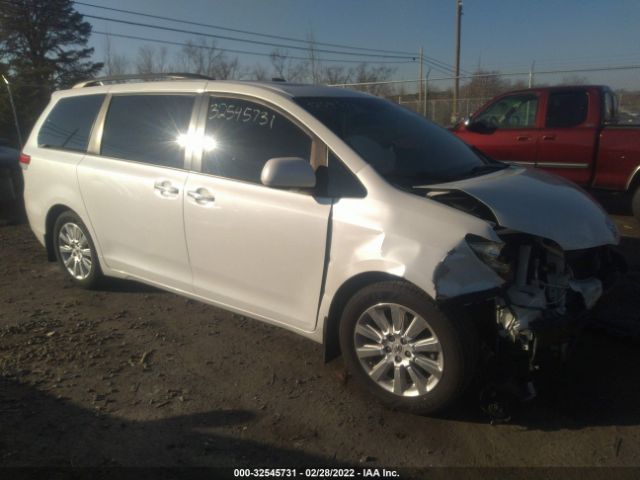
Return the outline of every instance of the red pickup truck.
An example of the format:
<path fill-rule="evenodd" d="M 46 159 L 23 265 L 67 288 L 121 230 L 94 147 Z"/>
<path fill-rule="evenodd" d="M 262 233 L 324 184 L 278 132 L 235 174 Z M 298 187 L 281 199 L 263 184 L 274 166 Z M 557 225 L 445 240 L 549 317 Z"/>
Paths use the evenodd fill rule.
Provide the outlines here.
<path fill-rule="evenodd" d="M 542 169 L 564 177 L 586 188 L 628 193 L 634 215 L 640 223 L 640 125 L 622 124 L 618 122 L 617 100 L 610 88 L 603 86 L 561 86 L 529 89 L 509 92 L 494 98 L 470 116 L 468 120 L 455 126 L 453 132 L 467 143 L 477 148 L 494 159 Z"/>

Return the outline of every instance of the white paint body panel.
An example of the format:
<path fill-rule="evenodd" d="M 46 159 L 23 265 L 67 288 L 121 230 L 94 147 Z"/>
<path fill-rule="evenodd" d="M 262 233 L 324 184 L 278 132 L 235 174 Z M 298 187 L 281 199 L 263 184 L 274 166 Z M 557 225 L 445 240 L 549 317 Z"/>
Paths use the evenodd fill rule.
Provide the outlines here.
<path fill-rule="evenodd" d="M 87 214 L 101 248 L 102 254 L 101 264 L 109 268 L 188 291 L 193 288 L 184 233 L 183 214 L 184 187 L 188 175 L 186 171 L 94 156 L 87 154 L 77 167 L 80 190 L 86 206 Z M 179 190 L 176 194 L 163 194 L 153 186 L 157 182 L 162 182 Z"/>
<path fill-rule="evenodd" d="M 201 190 L 215 197 L 215 201 L 201 205 L 188 196 L 184 205 L 186 237 L 193 273 L 195 293 L 221 305 L 230 305 L 256 316 L 309 331 L 314 331 L 325 257 L 325 247 L 331 200 L 315 198 L 309 195 L 199 174 L 191 174 L 186 187 L 187 191 Z"/>
<path fill-rule="evenodd" d="M 265 85 L 239 82 L 171 81 L 95 87 L 57 92 L 35 127 L 24 150 L 33 160 L 25 172 L 25 198 L 30 224 L 40 242 L 44 241 L 46 214 L 54 205 L 65 205 L 83 218 L 96 244 L 104 274 L 138 279 L 147 283 L 288 328 L 317 341 L 323 341 L 323 326 L 338 288 L 356 275 L 372 272 L 385 273 L 412 282 L 433 298 L 455 296 L 501 286 L 502 280 L 475 256 L 464 240 L 467 233 L 498 241 L 492 224 L 429 199 L 397 190 L 385 181 L 344 142 L 290 99 L 296 95 L 323 96 L 362 95 L 351 91 L 284 84 Z M 98 93 L 122 93 L 126 92 L 211 92 L 252 97 L 284 109 L 325 144 L 354 172 L 367 190 L 366 198 L 330 201 L 308 195 L 239 182 L 196 173 L 37 147 L 37 132 L 51 107 L 59 97 Z M 488 203 L 517 202 L 513 189 L 498 202 L 497 193 L 503 183 L 492 175 L 448 186 L 465 190 Z M 562 217 L 555 218 L 551 227 L 545 225 L 545 213 L 530 204 L 531 213 L 513 223 L 526 232 L 554 236 Z M 614 235 L 602 235 L 603 225 L 583 229 L 579 248 L 617 242 Z M 154 182 L 166 179 L 179 189 L 177 196 L 165 199 L 154 190 Z M 202 188 L 215 197 L 214 203 L 200 205 L 185 193 Z M 578 217 L 586 222 L 606 222 L 606 214 Z M 571 193 L 575 206 L 589 200 Z M 555 189 L 546 189 L 543 195 L 554 196 Z M 489 205 L 498 216 L 498 205 Z"/>
<path fill-rule="evenodd" d="M 432 190 L 460 190 L 473 196 L 489 207 L 493 212 L 501 226 L 553 240 L 565 250 L 585 249 L 598 245 L 617 243 L 616 235 L 612 230 L 609 217 L 602 207 L 594 201 L 578 186 L 560 177 L 536 170 L 519 167 L 513 167 L 493 173 L 460 181 L 428 186 Z"/>

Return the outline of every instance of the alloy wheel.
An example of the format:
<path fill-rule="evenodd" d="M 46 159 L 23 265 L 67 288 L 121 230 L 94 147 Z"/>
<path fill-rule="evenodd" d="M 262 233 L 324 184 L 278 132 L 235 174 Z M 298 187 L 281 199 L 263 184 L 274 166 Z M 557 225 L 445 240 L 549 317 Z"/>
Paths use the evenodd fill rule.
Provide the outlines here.
<path fill-rule="evenodd" d="M 392 303 L 381 303 L 368 308 L 357 321 L 354 333 L 355 351 L 361 365 L 370 378 L 385 390 L 402 397 L 414 397 L 423 395 L 433 390 L 442 377 L 444 369 L 444 358 L 441 344 L 427 321 L 415 312 L 404 306 Z"/>
<path fill-rule="evenodd" d="M 86 235 L 78 225 L 72 222 L 67 222 L 60 228 L 58 236 L 58 249 L 62 262 L 70 275 L 77 280 L 84 280 L 91 274 L 93 263 L 93 258 L 90 246 Z"/>

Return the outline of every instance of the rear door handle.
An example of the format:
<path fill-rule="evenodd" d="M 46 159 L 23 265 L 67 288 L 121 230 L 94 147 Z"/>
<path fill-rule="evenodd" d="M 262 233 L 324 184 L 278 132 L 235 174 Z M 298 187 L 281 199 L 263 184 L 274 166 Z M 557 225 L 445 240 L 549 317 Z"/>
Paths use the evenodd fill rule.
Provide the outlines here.
<path fill-rule="evenodd" d="M 516 139 L 518 141 L 527 141 L 531 139 L 531 137 L 527 136 L 517 136 Z"/>
<path fill-rule="evenodd" d="M 195 200 L 195 202 L 201 205 L 211 203 L 215 201 L 215 196 L 209 193 L 207 189 L 201 188 L 191 191 L 187 191 L 187 195 Z"/>
<path fill-rule="evenodd" d="M 158 191 L 163 195 L 168 196 L 174 196 L 179 193 L 179 189 L 173 186 L 170 181 L 165 180 L 163 181 L 156 181 L 154 184 L 154 189 Z"/>
<path fill-rule="evenodd" d="M 555 135 L 543 135 L 542 138 L 542 140 L 549 141 L 557 139 Z"/>

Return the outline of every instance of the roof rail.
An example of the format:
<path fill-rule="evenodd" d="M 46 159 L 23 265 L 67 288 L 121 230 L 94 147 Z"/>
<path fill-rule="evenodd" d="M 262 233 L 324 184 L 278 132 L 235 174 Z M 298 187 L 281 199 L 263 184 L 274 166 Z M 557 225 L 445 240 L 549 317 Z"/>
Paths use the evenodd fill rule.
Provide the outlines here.
<path fill-rule="evenodd" d="M 138 81 L 142 82 L 147 81 L 176 80 L 192 79 L 209 80 L 214 80 L 214 78 L 199 74 L 191 73 L 152 73 L 150 74 L 136 74 L 120 75 L 100 77 L 83 81 L 76 84 L 71 88 L 80 88 L 103 85 L 113 83 L 125 83 Z"/>

